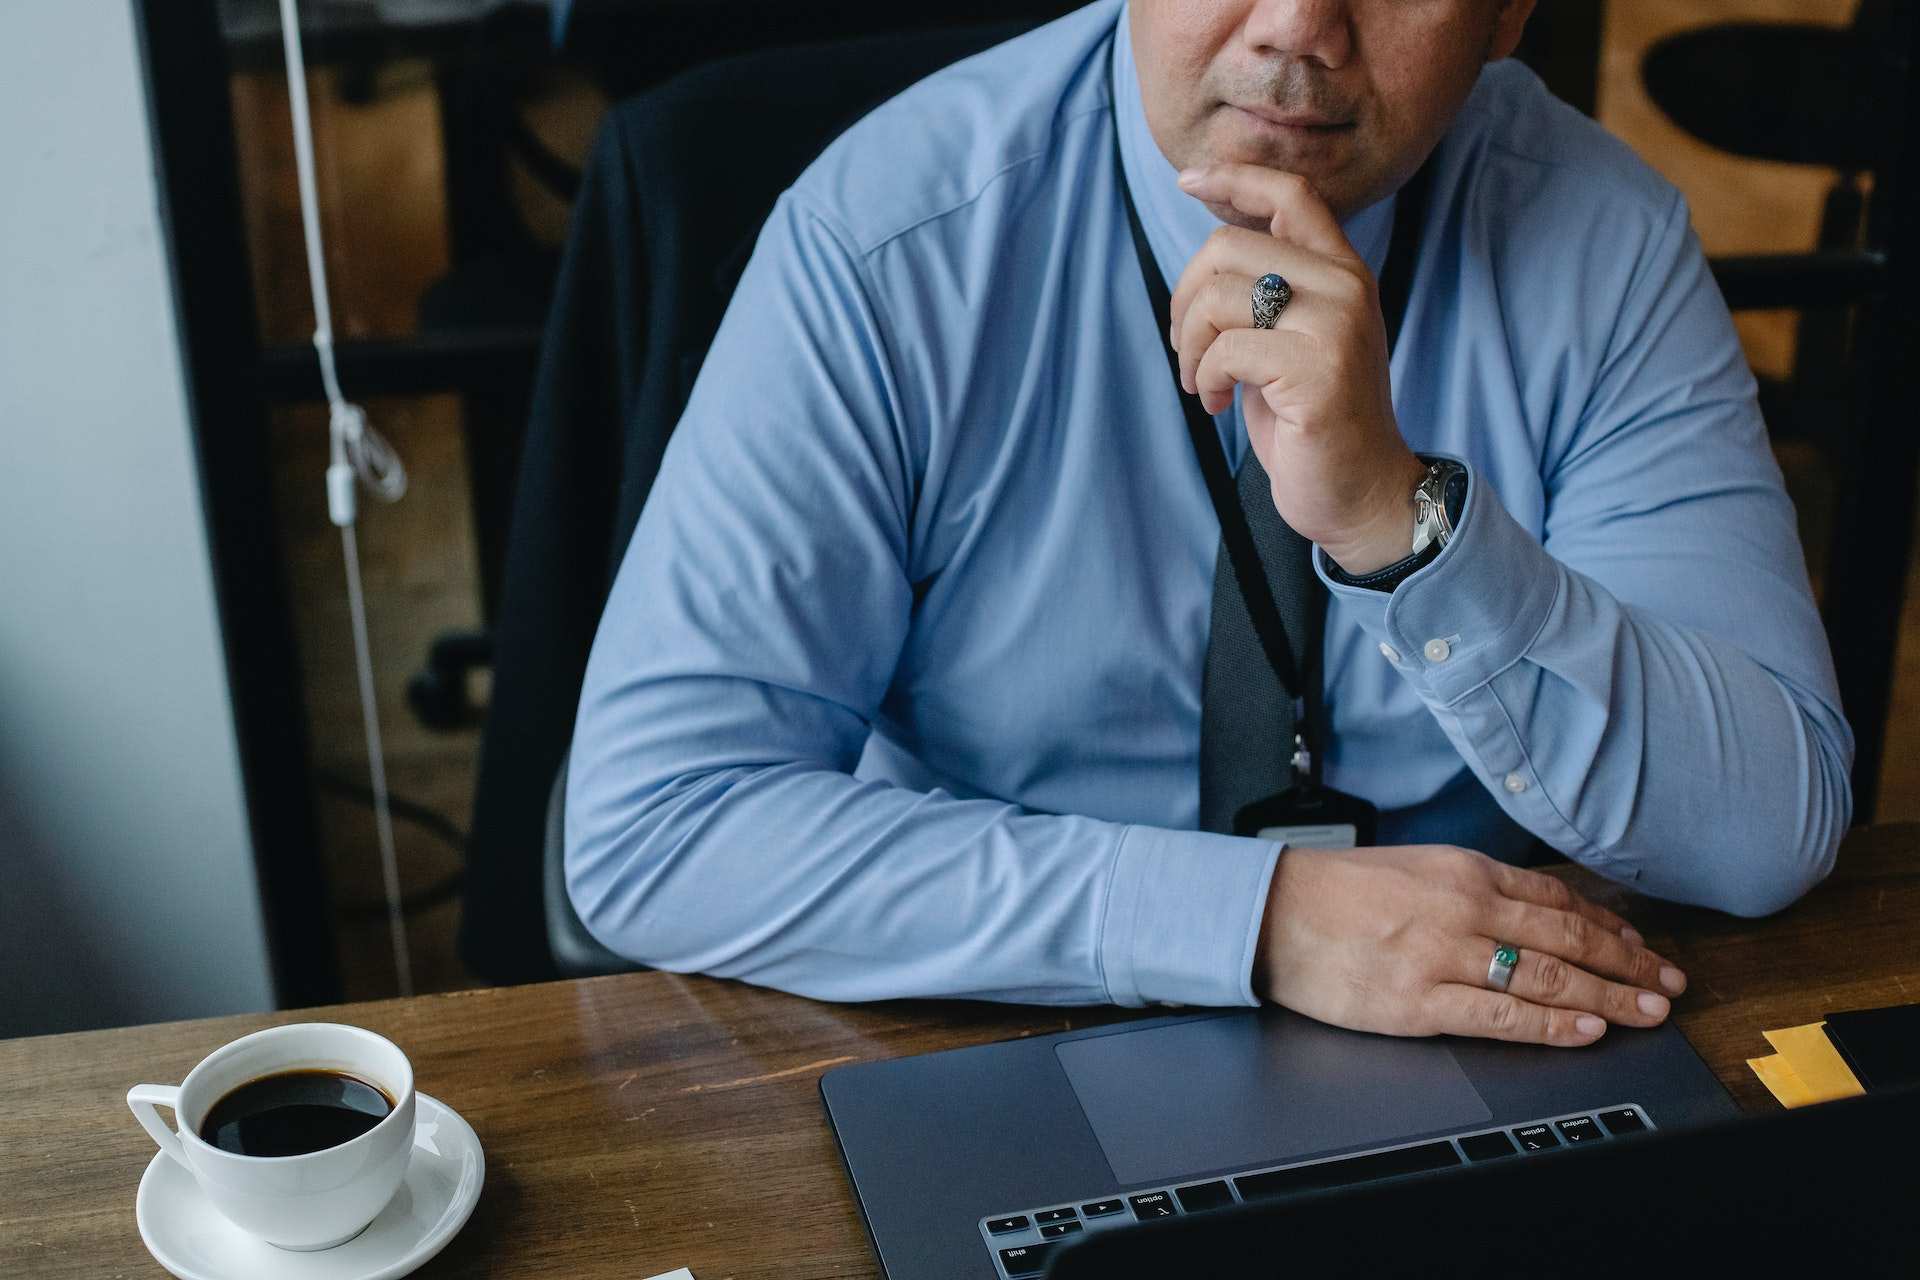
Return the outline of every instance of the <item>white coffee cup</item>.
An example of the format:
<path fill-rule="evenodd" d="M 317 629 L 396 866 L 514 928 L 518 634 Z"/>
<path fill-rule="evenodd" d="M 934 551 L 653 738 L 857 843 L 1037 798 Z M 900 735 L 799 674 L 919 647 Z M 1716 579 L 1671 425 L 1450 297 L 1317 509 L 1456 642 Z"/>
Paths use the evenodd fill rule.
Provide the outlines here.
<path fill-rule="evenodd" d="M 210 1203 L 242 1229 L 284 1250 L 324 1250 L 359 1235 L 393 1197 L 406 1171 L 413 1144 L 416 1102 L 414 1075 L 407 1057 L 387 1039 L 364 1029 L 340 1024 L 306 1023 L 273 1028 L 242 1037 L 214 1051 L 193 1068 L 178 1087 L 141 1084 L 128 1091 L 128 1106 L 162 1151 L 189 1171 Z M 267 1075 L 301 1069 L 336 1070 L 352 1074 L 384 1090 L 395 1104 L 391 1112 L 366 1132 L 342 1144 L 301 1155 L 265 1157 L 236 1154 L 208 1144 L 198 1133 L 211 1107 L 237 1087 Z M 160 1118 L 156 1105 L 174 1110 L 178 1133 Z"/>

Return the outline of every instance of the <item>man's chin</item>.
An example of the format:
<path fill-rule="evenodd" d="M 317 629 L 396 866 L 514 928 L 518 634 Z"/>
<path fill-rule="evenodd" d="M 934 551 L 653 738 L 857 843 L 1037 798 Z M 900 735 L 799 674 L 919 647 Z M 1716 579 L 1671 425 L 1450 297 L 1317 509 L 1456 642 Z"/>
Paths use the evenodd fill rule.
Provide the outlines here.
<path fill-rule="evenodd" d="M 1224 223 L 1246 229 L 1263 232 L 1271 231 L 1270 220 L 1254 215 L 1248 214 L 1230 205 L 1224 205 L 1211 202 L 1203 202 L 1216 219 Z"/>

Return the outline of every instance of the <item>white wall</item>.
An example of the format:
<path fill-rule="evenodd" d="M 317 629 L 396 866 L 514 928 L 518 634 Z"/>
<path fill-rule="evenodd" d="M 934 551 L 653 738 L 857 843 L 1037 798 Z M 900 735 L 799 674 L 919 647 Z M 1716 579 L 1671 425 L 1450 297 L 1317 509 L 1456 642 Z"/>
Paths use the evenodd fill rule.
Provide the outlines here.
<path fill-rule="evenodd" d="M 0 1036 L 271 1008 L 273 997 L 190 426 L 190 413 L 157 198 L 142 72 L 129 0 L 5 0 L 0 5 Z"/>

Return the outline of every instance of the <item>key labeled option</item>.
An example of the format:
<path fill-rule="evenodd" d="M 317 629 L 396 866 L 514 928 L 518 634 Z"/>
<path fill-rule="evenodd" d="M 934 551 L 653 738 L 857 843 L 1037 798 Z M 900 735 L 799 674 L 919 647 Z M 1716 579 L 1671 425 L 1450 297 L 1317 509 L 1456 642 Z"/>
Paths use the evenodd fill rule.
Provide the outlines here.
<path fill-rule="evenodd" d="M 1554 1148 L 1560 1145 L 1549 1126 L 1545 1124 L 1535 1124 L 1513 1129 L 1513 1135 L 1524 1151 L 1536 1151 Z"/>
<path fill-rule="evenodd" d="M 1178 1212 L 1168 1192 L 1153 1192 L 1129 1197 L 1129 1202 L 1137 1219 L 1143 1220 L 1175 1216 Z"/>

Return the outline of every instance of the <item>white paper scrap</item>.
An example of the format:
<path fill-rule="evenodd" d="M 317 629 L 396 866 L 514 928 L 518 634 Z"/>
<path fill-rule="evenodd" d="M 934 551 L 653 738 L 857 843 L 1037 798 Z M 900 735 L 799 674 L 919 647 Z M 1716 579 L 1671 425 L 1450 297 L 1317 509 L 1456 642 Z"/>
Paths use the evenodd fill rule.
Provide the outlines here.
<path fill-rule="evenodd" d="M 683 1267 L 667 1273 L 648 1278 L 648 1280 L 696 1280 L 689 1269 Z"/>

